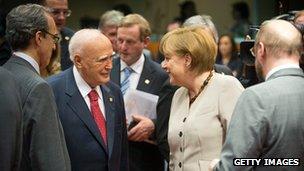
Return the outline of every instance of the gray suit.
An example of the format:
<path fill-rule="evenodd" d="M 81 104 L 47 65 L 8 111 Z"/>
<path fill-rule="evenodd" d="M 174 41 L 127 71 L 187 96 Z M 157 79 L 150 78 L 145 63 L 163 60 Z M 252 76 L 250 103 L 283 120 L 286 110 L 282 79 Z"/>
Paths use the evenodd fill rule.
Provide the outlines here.
<path fill-rule="evenodd" d="M 21 165 L 21 170 L 41 170 L 45 171 L 50 170 L 63 171 L 70 170 L 70 163 L 63 132 L 62 127 L 58 117 L 56 105 L 54 100 L 54 96 L 50 87 L 38 74 L 32 66 L 25 60 L 16 56 L 12 56 L 4 66 L 7 69 L 14 75 L 18 85 L 20 85 L 20 90 L 21 102 L 23 113 L 23 149 Z"/>
<path fill-rule="evenodd" d="M 276 72 L 265 82 L 249 88 L 245 90 L 239 99 L 230 123 L 225 143 L 222 150 L 220 161 L 216 166 L 214 170 L 248 170 L 252 169 L 261 171 L 264 170 L 304 170 L 304 123 L 304 107 L 303 103 L 304 97 L 304 75 L 302 69 L 292 68 L 282 69 Z M 299 158 L 301 162 L 299 166 L 263 166 L 263 159 L 260 165 L 256 166 L 233 166 L 233 158 Z"/>

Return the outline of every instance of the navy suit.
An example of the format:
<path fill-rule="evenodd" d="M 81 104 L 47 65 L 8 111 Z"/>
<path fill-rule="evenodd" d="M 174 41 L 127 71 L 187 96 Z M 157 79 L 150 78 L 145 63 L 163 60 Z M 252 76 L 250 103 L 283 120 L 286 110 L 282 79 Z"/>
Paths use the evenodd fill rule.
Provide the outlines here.
<path fill-rule="evenodd" d="M 127 137 L 124 104 L 122 95 L 119 88 L 114 84 L 110 82 L 108 84 L 100 86 L 102 93 L 104 102 L 106 118 L 107 136 L 108 146 L 105 145 L 100 134 L 97 126 L 85 101 L 79 91 L 74 78 L 72 67 L 67 70 L 57 75 L 53 76 L 48 79 L 49 84 L 52 86 L 55 96 L 60 118 L 64 131 L 71 162 L 72 170 L 77 170 L 82 171 L 86 170 L 95 171 L 123 171 L 128 170 L 128 160 Z"/>
<path fill-rule="evenodd" d="M 130 165 L 130 170 L 135 171 L 143 171 L 141 170 L 150 171 L 159 171 L 157 170 L 163 171 L 164 167 L 163 163 L 164 163 L 162 156 L 156 145 L 151 144 L 144 142 L 137 142 L 129 141 Z M 144 67 L 142 72 L 137 86 L 137 90 L 139 90 L 156 95 L 159 95 L 161 87 L 165 81 L 169 77 L 162 69 L 159 64 L 158 64 L 147 57 L 145 57 Z M 113 59 L 113 68 L 111 72 L 111 80 L 120 86 L 120 58 Z"/>
<path fill-rule="evenodd" d="M 60 52 L 61 62 L 60 60 L 61 66 L 61 70 L 63 71 L 67 69 L 71 66 L 73 65 L 73 63 L 70 59 L 69 51 L 68 50 L 69 42 L 71 38 L 74 34 L 74 31 L 66 27 L 63 27 L 60 33 L 62 38 L 62 40 L 60 42 Z"/>

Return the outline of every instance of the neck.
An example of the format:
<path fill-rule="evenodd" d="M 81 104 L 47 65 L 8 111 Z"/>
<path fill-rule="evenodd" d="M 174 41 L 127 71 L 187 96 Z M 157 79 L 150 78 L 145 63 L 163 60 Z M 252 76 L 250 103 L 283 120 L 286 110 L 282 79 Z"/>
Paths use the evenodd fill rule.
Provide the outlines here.
<path fill-rule="evenodd" d="M 210 73 L 210 71 L 206 71 L 208 72 L 205 72 L 199 75 L 194 76 L 193 75 L 191 79 L 191 75 L 188 80 L 189 80 L 187 84 L 184 86 L 189 90 L 189 94 L 190 98 L 192 98 L 198 94 L 205 80 L 206 80 Z"/>
<path fill-rule="evenodd" d="M 25 50 L 20 50 L 20 52 L 24 53 L 31 57 L 32 58 L 38 63 L 38 64 L 40 68 L 40 61 L 38 55 L 36 51 L 31 49 L 23 49 Z"/>
<path fill-rule="evenodd" d="M 276 59 L 272 58 L 268 59 L 264 67 L 263 66 L 264 79 L 268 73 L 273 69 L 276 67 L 283 65 L 290 64 L 299 65 L 299 58 L 297 57 L 290 57 L 286 58 Z"/>

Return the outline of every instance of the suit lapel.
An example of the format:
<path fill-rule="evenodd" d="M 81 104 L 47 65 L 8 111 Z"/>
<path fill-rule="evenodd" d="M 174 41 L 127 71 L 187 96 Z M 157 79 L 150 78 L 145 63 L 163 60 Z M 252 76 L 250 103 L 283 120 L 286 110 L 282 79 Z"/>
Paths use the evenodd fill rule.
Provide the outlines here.
<path fill-rule="evenodd" d="M 87 105 L 84 100 L 78 89 L 73 75 L 72 68 L 73 67 L 71 67 L 68 72 L 66 80 L 66 88 L 65 93 L 69 96 L 69 100 L 67 101 L 68 105 L 73 111 L 87 127 L 88 129 L 100 144 L 104 149 L 107 153 L 107 147 L 103 141 L 100 134 L 99 130 L 94 120 L 91 115 L 91 113 L 87 106 Z"/>
<path fill-rule="evenodd" d="M 111 157 L 111 156 L 113 149 L 115 130 L 114 131 L 115 125 L 115 117 L 114 100 L 116 100 L 112 94 L 111 94 L 110 90 L 106 85 L 102 85 L 101 88 L 105 109 L 106 118 L 107 136 L 107 141 L 109 153 L 109 157 Z"/>
<path fill-rule="evenodd" d="M 154 70 L 152 66 L 151 65 L 151 61 L 146 57 L 145 56 L 145 60 L 143 69 L 137 86 L 137 89 L 145 92 L 150 92 L 152 88 L 151 87 L 152 84 L 151 84 L 154 80 L 154 76 L 153 74 Z"/>

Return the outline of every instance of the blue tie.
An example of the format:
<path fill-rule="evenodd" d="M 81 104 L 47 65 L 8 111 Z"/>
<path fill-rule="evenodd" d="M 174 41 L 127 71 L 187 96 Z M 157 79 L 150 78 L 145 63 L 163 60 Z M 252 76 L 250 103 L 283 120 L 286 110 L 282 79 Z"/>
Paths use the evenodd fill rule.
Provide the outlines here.
<path fill-rule="evenodd" d="M 126 92 L 130 85 L 130 81 L 129 78 L 133 70 L 131 69 L 133 68 L 127 67 L 124 68 L 124 73 L 125 77 L 123 81 L 121 83 L 121 91 L 124 96 Z"/>

